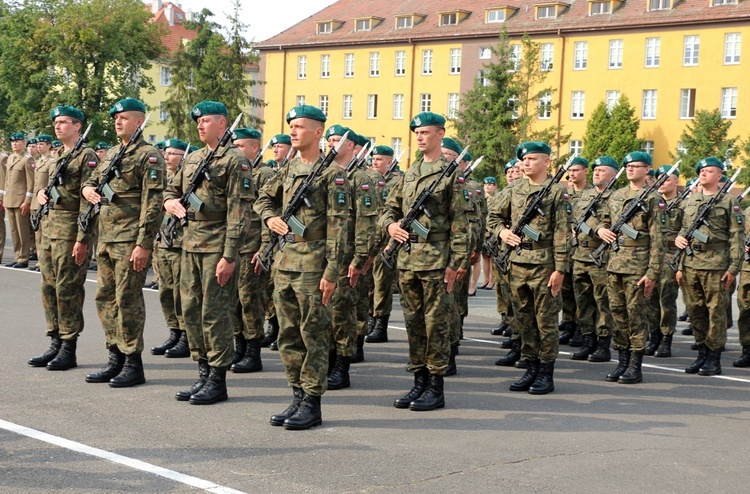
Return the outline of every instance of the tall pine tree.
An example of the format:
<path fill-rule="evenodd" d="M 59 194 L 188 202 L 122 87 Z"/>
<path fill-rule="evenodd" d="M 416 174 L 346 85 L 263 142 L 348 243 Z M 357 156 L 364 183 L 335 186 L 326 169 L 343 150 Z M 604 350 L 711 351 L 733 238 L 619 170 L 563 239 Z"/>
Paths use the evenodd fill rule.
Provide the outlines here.
<path fill-rule="evenodd" d="M 695 176 L 695 167 L 698 161 L 709 156 L 715 156 L 729 162 L 740 151 L 735 148 L 739 137 L 728 137 L 732 121 L 722 118 L 719 108 L 712 110 L 696 110 L 695 117 L 692 124 L 687 124 L 681 135 L 681 147 L 676 154 L 670 152 L 670 156 L 676 160 L 681 160 L 679 168 L 682 176 L 688 179 Z M 740 179 L 744 184 L 746 179 L 741 174 Z"/>

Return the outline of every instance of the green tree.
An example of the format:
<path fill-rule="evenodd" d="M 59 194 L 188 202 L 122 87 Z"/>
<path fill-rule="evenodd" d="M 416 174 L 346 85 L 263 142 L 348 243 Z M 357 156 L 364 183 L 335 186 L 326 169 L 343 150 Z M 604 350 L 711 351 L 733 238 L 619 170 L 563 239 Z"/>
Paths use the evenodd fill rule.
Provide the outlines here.
<path fill-rule="evenodd" d="M 609 131 L 611 120 L 611 116 L 603 100 L 597 106 L 592 113 L 587 123 L 586 131 L 583 138 L 583 147 L 582 156 L 591 162 L 600 156 L 606 155 L 609 145 Z"/>
<path fill-rule="evenodd" d="M 609 145 L 606 150 L 605 154 L 614 158 L 621 162 L 625 155 L 633 151 L 641 149 L 645 141 L 637 136 L 639 128 L 640 121 L 635 112 L 635 108 L 631 106 L 627 97 L 623 95 L 612 109 L 608 134 Z"/>
<path fill-rule="evenodd" d="M 712 110 L 696 110 L 695 117 L 692 124 L 687 124 L 685 129 L 682 133 L 680 139 L 682 147 L 675 153 L 669 153 L 674 160 L 680 160 L 680 174 L 687 179 L 696 176 L 695 169 L 696 163 L 707 156 L 715 156 L 730 162 L 740 151 L 735 148 L 740 137 L 729 137 L 729 131 L 731 127 L 731 120 L 722 118 L 719 108 Z M 744 172 L 739 178 L 742 183 L 748 183 Z"/>

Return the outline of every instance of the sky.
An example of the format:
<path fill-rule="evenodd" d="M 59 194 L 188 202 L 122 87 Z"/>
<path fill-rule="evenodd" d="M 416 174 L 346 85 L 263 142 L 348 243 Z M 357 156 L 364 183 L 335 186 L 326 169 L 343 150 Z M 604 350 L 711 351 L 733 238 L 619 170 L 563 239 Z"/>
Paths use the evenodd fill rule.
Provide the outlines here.
<path fill-rule="evenodd" d="M 259 42 L 267 39 L 281 32 L 313 14 L 334 3 L 337 0 L 240 0 L 241 6 L 241 20 L 250 27 L 245 35 L 248 40 Z M 182 5 L 183 10 L 190 10 L 198 12 L 204 8 L 211 10 L 215 15 L 214 20 L 220 24 L 225 25 L 226 14 L 231 14 L 233 10 L 233 0 L 173 0 L 174 2 Z M 152 0 L 145 0 L 146 4 Z"/>

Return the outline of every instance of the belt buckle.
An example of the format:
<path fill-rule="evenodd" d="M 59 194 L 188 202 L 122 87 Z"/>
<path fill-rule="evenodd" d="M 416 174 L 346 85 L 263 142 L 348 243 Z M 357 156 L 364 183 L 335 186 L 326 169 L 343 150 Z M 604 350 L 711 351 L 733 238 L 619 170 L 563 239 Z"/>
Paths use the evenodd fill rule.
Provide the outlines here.
<path fill-rule="evenodd" d="M 410 232 L 409 235 L 409 242 L 412 243 L 418 243 L 419 241 L 419 237 L 417 233 L 415 232 Z"/>
<path fill-rule="evenodd" d="M 190 220 L 195 220 L 195 213 L 191 211 L 188 211 L 187 214 L 187 219 Z"/>
<path fill-rule="evenodd" d="M 284 235 L 284 239 L 286 243 L 294 243 L 295 241 L 295 234 L 290 232 Z"/>
<path fill-rule="evenodd" d="M 522 249 L 527 250 L 531 250 L 533 249 L 533 245 L 532 242 L 522 242 L 521 245 Z"/>
<path fill-rule="evenodd" d="M 619 237 L 617 241 L 618 245 L 623 246 L 625 245 L 626 238 L 622 237 L 623 236 Z"/>
<path fill-rule="evenodd" d="M 582 240 L 580 243 L 582 247 L 588 247 L 589 242 L 586 240 Z"/>
<path fill-rule="evenodd" d="M 702 248 L 701 244 L 697 243 L 696 244 L 692 246 L 692 249 L 697 252 L 702 252 L 703 248 Z"/>

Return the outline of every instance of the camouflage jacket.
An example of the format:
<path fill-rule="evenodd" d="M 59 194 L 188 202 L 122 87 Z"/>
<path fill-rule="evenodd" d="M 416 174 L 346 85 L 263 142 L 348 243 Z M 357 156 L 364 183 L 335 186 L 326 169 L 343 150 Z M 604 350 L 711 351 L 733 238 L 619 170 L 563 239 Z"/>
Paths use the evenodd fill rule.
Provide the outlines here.
<path fill-rule="evenodd" d="M 49 179 L 53 170 L 52 166 L 53 158 L 50 154 L 47 156 L 42 156 L 36 161 L 34 169 L 34 180 L 33 195 L 31 205 L 31 210 L 34 211 L 40 207 L 37 199 L 37 192 L 47 186 L 49 182 Z"/>
<path fill-rule="evenodd" d="M 183 230 L 181 224 L 177 222 L 177 224 L 172 241 L 172 246 L 168 247 L 165 242 L 163 236 L 159 236 L 159 240 L 156 244 L 156 248 L 163 249 L 182 249 Z M 172 181 L 175 175 L 167 169 L 167 189 Z M 164 213 L 162 225 L 166 225 L 171 215 Z"/>
<path fill-rule="evenodd" d="M 287 242 L 282 250 L 275 255 L 274 267 L 281 271 L 323 273 L 323 278 L 330 282 L 336 282 L 340 268 L 344 261 L 345 247 L 348 237 L 348 227 L 347 222 L 351 205 L 351 192 L 344 172 L 335 166 L 329 166 L 316 180 L 308 197 L 313 207 L 302 206 L 295 216 L 307 228 L 306 235 L 310 237 L 323 237 L 315 240 Z M 283 211 L 291 199 L 296 189 L 313 168 L 322 162 L 320 158 L 315 164 L 305 164 L 297 157 L 288 162 L 261 190 L 254 208 L 265 224 L 270 217 L 280 216 L 279 211 Z"/>
<path fill-rule="evenodd" d="M 196 196 L 205 204 L 201 213 L 188 208 L 188 226 L 184 229 L 182 247 L 184 251 L 196 253 L 222 253 L 223 258 L 236 259 L 239 251 L 247 207 L 251 207 L 256 197 L 256 193 L 249 164 L 244 155 L 236 148 L 230 145 L 218 149 L 209 167 L 211 178 L 210 182 L 203 179 L 195 191 Z M 182 168 L 175 174 L 164 195 L 164 200 L 179 199 L 201 163 L 210 151 L 207 145 L 199 150 L 189 154 Z"/>
<path fill-rule="evenodd" d="M 4 208 L 19 208 L 23 203 L 31 204 L 33 195 L 34 175 L 34 168 L 35 164 L 33 158 L 26 152 L 19 154 L 14 153 L 8 156 L 5 168 L 6 175 L 3 189 L 3 194 L 0 198 L 3 202 Z"/>
<path fill-rule="evenodd" d="M 745 232 L 745 240 L 750 236 L 750 206 L 744 210 Z M 743 259 L 741 271 L 750 273 L 750 262 L 744 262 L 744 245 L 743 243 Z"/>
<path fill-rule="evenodd" d="M 400 182 L 400 180 L 403 175 L 400 173 L 391 173 L 386 177 L 385 177 L 373 169 L 369 169 L 372 178 L 376 181 L 382 197 L 380 215 L 382 215 L 389 192 Z M 378 224 L 377 231 L 377 238 L 376 243 L 379 251 L 382 251 L 390 239 L 387 231 Z"/>
<path fill-rule="evenodd" d="M 348 241 L 351 257 L 351 265 L 357 269 L 362 269 L 370 256 L 374 257 L 378 252 L 377 240 L 378 222 L 379 214 L 382 210 L 382 200 L 376 185 L 365 171 L 359 168 L 354 168 L 347 175 L 352 195 L 352 213 L 350 217 Z M 346 265 L 343 269 L 349 269 Z"/>
<path fill-rule="evenodd" d="M 566 190 L 561 184 L 555 184 L 548 195 L 542 202 L 541 207 L 543 214 L 536 214 L 528 225 L 540 233 L 539 241 L 533 242 L 524 236 L 520 255 L 514 249 L 510 257 L 510 261 L 517 264 L 554 264 L 556 271 L 568 272 L 569 240 L 569 220 L 570 206 L 566 197 Z M 550 182 L 551 178 L 547 177 L 542 184 L 532 185 L 527 178 L 518 179 L 510 186 L 506 187 L 496 201 L 493 201 L 493 208 L 490 212 L 489 223 L 494 235 L 499 235 L 500 231 L 508 225 L 516 225 L 526 209 L 528 200 Z"/>
<path fill-rule="evenodd" d="M 469 194 L 472 199 L 473 208 L 469 215 L 469 221 L 471 225 L 471 239 L 469 253 L 476 251 L 480 251 L 484 242 L 488 211 L 488 207 L 487 202 L 483 188 L 481 184 L 472 178 L 465 181 L 465 187 L 469 190 Z"/>
<path fill-rule="evenodd" d="M 240 244 L 240 254 L 249 254 L 257 252 L 269 241 L 270 235 L 268 228 L 261 220 L 259 216 L 252 207 L 245 210 L 245 222 L 243 232 L 243 239 Z M 256 195 L 266 183 L 270 182 L 276 172 L 270 166 L 260 163 L 256 168 L 252 170 L 252 176 Z"/>
<path fill-rule="evenodd" d="M 425 241 L 420 237 L 418 242 L 412 242 L 410 252 L 400 249 L 398 260 L 398 269 L 415 271 L 444 270 L 447 266 L 455 270 L 461 268 L 468 269 L 469 229 L 468 213 L 473 207 L 468 192 L 459 181 L 459 170 L 439 183 L 432 199 L 427 206 L 432 217 L 421 214 L 417 219 L 430 231 L 430 235 L 447 238 L 445 240 Z M 412 164 L 404 174 L 400 182 L 389 192 L 380 225 L 384 230 L 391 223 L 400 221 L 409 211 L 421 192 L 438 178 L 443 168 L 449 164 L 442 156 L 435 162 L 425 162 L 421 159 Z"/>
<path fill-rule="evenodd" d="M 593 259 L 589 255 L 603 242 L 596 233 L 599 222 L 597 218 L 601 218 L 607 203 L 613 191 L 611 189 L 604 192 L 601 199 L 594 209 L 594 214 L 585 222 L 592 230 L 589 235 L 582 231 L 577 236 L 578 244 L 572 251 L 572 260 L 594 265 Z M 586 208 L 588 207 L 598 194 L 597 189 L 593 187 L 584 191 L 572 207 L 573 226 L 576 224 Z M 606 256 L 602 265 L 606 266 Z"/>
<path fill-rule="evenodd" d="M 683 255 L 683 265 L 697 270 L 708 270 L 727 271 L 734 275 L 739 273 L 744 253 L 744 234 L 743 217 L 738 200 L 730 194 L 726 194 L 713 206 L 706 219 L 709 225 L 701 225 L 697 230 L 708 236 L 708 240 L 705 244 L 694 238 L 691 243 L 693 256 Z M 683 221 L 679 234 L 684 236 L 697 214 L 700 207 L 710 200 L 711 196 L 697 191 L 686 202 Z"/>
<path fill-rule="evenodd" d="M 681 204 L 672 208 L 672 210 L 668 212 L 669 230 L 664 236 L 665 250 L 665 263 L 668 258 L 668 255 L 673 255 L 676 251 L 675 240 L 679 232 L 682 227 L 684 215 L 684 208 L 687 201 L 685 201 Z M 667 208 L 677 200 L 676 197 L 670 200 L 663 199 L 667 206 Z"/>

